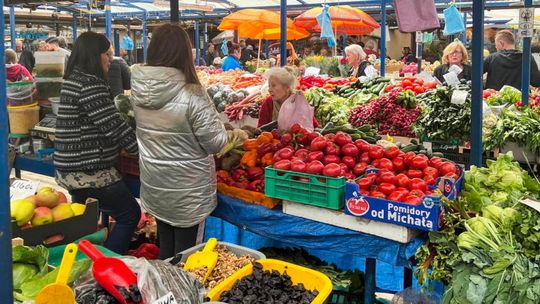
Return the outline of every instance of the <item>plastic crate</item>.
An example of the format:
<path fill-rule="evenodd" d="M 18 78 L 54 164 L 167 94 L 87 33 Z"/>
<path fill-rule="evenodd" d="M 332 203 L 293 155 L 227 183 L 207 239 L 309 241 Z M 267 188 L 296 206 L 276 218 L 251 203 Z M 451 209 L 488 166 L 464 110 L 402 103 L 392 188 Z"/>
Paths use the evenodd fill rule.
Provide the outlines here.
<path fill-rule="evenodd" d="M 218 242 L 218 244 L 224 246 L 233 253 L 238 256 L 250 256 L 258 260 L 262 259 L 266 259 L 266 257 L 262 252 L 245 247 L 230 243 L 226 242 Z M 201 251 L 206 243 L 202 243 L 195 246 L 185 250 L 175 255 L 170 261 L 171 264 L 175 265 L 182 262 L 186 261 L 188 257 L 197 251 Z"/>
<path fill-rule="evenodd" d="M 124 175 L 129 175 L 138 176 L 140 175 L 139 166 L 139 160 L 138 156 L 134 156 L 123 152 L 120 155 L 119 160 L 117 164 L 117 168 L 120 173 Z"/>
<path fill-rule="evenodd" d="M 319 294 L 312 302 L 312 304 L 323 304 L 332 291 L 332 284 L 329 278 L 320 272 L 290 263 L 272 259 L 264 259 L 257 261 L 263 266 L 263 270 L 276 270 L 282 274 L 286 271 L 291 278 L 293 284 L 297 284 L 302 283 L 307 290 L 318 290 Z M 208 293 L 207 297 L 214 301 L 218 300 L 223 292 L 230 290 L 237 281 L 249 275 L 253 272 L 253 265 L 249 264 L 241 269 L 218 285 Z"/>
<path fill-rule="evenodd" d="M 290 171 L 275 169 L 268 166 L 265 170 L 265 194 L 270 197 L 296 202 L 312 205 L 335 210 L 339 210 L 343 208 L 344 202 L 344 190 L 346 181 L 345 178 L 335 178 Z"/>

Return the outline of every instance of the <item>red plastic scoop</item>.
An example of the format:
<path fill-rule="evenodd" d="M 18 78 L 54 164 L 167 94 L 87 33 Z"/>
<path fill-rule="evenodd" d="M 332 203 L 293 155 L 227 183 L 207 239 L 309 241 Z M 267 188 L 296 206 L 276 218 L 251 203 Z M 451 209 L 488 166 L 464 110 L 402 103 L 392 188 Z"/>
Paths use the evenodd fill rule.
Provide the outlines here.
<path fill-rule="evenodd" d="M 81 240 L 78 245 L 79 249 L 94 261 L 92 269 L 93 275 L 96 281 L 115 298 L 123 304 L 143 303 L 137 285 L 137 277 L 128 267 L 124 262 L 116 258 L 106 257 L 87 240 Z"/>

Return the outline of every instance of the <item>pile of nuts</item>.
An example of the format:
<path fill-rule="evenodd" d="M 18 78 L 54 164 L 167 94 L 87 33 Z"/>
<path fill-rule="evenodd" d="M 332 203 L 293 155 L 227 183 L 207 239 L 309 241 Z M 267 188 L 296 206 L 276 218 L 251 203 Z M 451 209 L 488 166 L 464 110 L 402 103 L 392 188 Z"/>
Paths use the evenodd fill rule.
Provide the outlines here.
<path fill-rule="evenodd" d="M 218 254 L 218 258 L 217 263 L 211 274 L 208 277 L 204 285 L 210 290 L 243 267 L 255 261 L 254 257 L 248 256 L 238 256 L 226 248 L 226 246 L 218 244 L 215 249 Z M 201 281 L 206 273 L 206 267 L 203 267 L 194 269 L 188 271 L 193 274 Z M 183 268 L 183 262 L 179 266 Z"/>

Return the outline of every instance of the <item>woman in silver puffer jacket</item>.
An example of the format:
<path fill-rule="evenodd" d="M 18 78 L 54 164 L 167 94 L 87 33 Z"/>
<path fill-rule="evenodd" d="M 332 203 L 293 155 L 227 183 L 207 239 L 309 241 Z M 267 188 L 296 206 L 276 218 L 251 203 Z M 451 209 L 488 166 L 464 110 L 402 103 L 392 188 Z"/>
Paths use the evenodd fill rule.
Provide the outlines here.
<path fill-rule="evenodd" d="M 148 50 L 148 64 L 144 66 L 134 66 L 132 70 L 132 101 L 136 120 L 140 159 L 141 200 L 143 208 L 156 217 L 160 247 L 160 258 L 164 259 L 195 245 L 198 225 L 213 211 L 217 203 L 215 165 L 213 157 L 227 143 L 227 133 L 215 107 L 198 80 L 193 63 L 189 38 L 185 31 L 177 25 L 165 24 L 154 30 Z"/>

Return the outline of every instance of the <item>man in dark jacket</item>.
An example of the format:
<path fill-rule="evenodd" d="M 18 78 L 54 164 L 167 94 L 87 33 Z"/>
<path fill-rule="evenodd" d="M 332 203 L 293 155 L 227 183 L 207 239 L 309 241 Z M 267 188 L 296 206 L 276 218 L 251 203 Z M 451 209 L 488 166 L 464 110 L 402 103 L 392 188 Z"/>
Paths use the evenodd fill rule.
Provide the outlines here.
<path fill-rule="evenodd" d="M 484 73 L 487 73 L 486 89 L 491 89 L 500 90 L 504 85 L 508 85 L 518 89 L 521 89 L 522 54 L 520 51 L 515 49 L 515 38 L 511 31 L 504 30 L 497 33 L 495 38 L 495 42 L 498 52 L 492 54 L 487 57 L 484 62 Z M 540 73 L 536 62 L 533 57 L 531 57 L 530 80 L 530 84 L 536 87 L 540 86 Z"/>
<path fill-rule="evenodd" d="M 114 57 L 109 69 L 108 81 L 111 90 L 111 94 L 113 98 L 119 95 L 124 94 L 124 90 L 130 90 L 131 76 L 130 68 L 129 67 L 124 59 L 120 57 Z"/>

